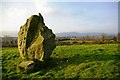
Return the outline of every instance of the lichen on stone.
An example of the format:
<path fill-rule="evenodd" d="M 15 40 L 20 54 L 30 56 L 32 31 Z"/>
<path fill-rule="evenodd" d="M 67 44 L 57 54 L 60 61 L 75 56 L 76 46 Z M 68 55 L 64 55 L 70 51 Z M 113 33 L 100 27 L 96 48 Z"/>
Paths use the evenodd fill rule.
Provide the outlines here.
<path fill-rule="evenodd" d="M 20 54 L 20 55 L 23 59 L 30 60 L 38 60 L 43 61 L 45 59 L 49 58 L 52 53 L 52 52 L 56 46 L 55 43 L 55 35 L 52 31 L 52 30 L 47 27 L 44 22 L 44 20 L 41 14 L 40 13 L 38 17 L 38 15 L 33 15 L 28 19 L 27 19 L 25 24 L 22 26 L 21 27 L 18 34 L 18 47 Z"/>

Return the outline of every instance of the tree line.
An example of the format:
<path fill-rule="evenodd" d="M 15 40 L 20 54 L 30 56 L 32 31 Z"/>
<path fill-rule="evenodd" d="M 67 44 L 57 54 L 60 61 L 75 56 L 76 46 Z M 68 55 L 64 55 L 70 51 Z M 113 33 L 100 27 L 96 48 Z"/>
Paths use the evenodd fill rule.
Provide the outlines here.
<path fill-rule="evenodd" d="M 96 36 L 81 36 L 79 37 L 73 36 L 59 37 L 56 38 L 56 44 L 59 45 L 67 45 L 80 44 L 107 44 L 116 43 L 120 43 L 120 33 L 117 35 L 111 35 L 113 36 L 109 35 L 108 35 L 104 33 L 100 34 L 102 35 Z"/>
<path fill-rule="evenodd" d="M 56 39 L 56 45 L 66 45 L 81 44 L 107 44 L 116 43 L 120 43 L 120 32 L 118 35 L 110 36 L 104 33 L 100 34 L 102 35 L 96 36 L 82 36 L 78 37 L 74 36 L 58 37 L 56 37 L 55 41 Z M 1 41 L 0 42 L 2 42 L 1 45 L 2 43 L 2 47 L 17 47 L 18 46 L 17 43 L 17 37 L 4 36 L 3 38 L 2 36 L 0 40 L 3 40 Z"/>
<path fill-rule="evenodd" d="M 5 37 L 1 37 L 1 41 L 2 39 L 1 43 L 2 41 L 2 47 L 17 47 L 17 37 L 3 36 Z"/>

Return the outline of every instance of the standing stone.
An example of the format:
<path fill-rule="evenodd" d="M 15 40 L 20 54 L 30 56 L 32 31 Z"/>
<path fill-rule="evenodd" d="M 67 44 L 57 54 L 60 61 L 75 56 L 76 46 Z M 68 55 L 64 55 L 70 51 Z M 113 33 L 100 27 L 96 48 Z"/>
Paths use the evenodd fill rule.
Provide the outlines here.
<path fill-rule="evenodd" d="M 45 25 L 44 20 L 41 14 L 39 12 L 39 16 L 37 15 L 33 15 L 28 19 L 27 19 L 26 23 L 22 26 L 21 27 L 18 34 L 18 47 L 20 54 L 20 55 L 23 59 L 30 60 L 37 60 L 42 61 L 47 58 L 49 58 L 52 53 L 52 52 L 56 46 L 55 43 L 55 35 L 52 31 L 51 29 L 50 29 L 46 26 Z"/>

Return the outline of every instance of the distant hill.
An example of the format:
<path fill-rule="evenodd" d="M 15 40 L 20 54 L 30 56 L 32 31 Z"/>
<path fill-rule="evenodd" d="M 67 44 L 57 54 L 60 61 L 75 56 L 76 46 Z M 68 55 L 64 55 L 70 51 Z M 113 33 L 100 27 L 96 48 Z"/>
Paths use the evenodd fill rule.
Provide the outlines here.
<path fill-rule="evenodd" d="M 17 37 L 18 36 L 18 32 L 16 31 L 2 31 L 2 34 L 0 34 L 0 37 L 8 36 L 11 37 Z"/>
<path fill-rule="evenodd" d="M 61 33 L 58 33 L 54 34 L 58 37 L 74 36 L 79 37 L 82 36 L 99 36 L 103 33 L 92 32 L 90 33 L 86 33 L 72 32 L 65 32 Z M 0 33 L 0 37 L 3 37 L 7 35 L 8 36 L 13 37 L 17 37 L 18 36 L 18 32 L 16 31 L 10 31 L 6 32 L 8 31 L 3 31 L 1 35 Z M 114 36 L 118 34 L 112 33 L 105 33 L 109 36 Z"/>
<path fill-rule="evenodd" d="M 66 32 L 62 33 L 56 33 L 56 36 L 59 37 L 74 36 L 78 37 L 83 36 L 99 36 L 103 33 L 94 33 L 96 32 L 89 33 L 85 33 L 73 32 Z M 114 33 L 104 33 L 109 36 L 113 36 L 118 35 Z"/>

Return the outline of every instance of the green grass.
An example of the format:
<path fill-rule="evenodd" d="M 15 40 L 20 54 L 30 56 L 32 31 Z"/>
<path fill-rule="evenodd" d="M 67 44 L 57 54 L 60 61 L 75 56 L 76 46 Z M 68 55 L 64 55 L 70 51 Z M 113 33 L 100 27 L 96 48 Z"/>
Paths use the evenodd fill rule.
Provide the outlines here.
<path fill-rule="evenodd" d="M 32 78 L 52 78 L 50 79 L 59 78 L 116 78 L 120 77 L 120 71 L 119 69 L 120 63 L 119 59 L 120 55 L 118 48 L 118 44 L 96 44 L 94 45 L 80 45 L 62 46 L 57 46 L 54 51 L 50 58 L 50 59 L 47 60 L 43 62 L 43 63 L 36 67 L 37 68 L 33 73 L 29 73 L 29 74 L 23 72 L 19 72 L 18 68 L 17 67 L 22 60 L 19 56 L 19 53 L 17 48 L 3 48 L 2 51 L 2 72 L 3 79 L 8 78 Z"/>

